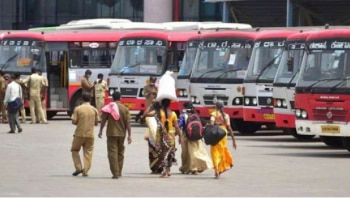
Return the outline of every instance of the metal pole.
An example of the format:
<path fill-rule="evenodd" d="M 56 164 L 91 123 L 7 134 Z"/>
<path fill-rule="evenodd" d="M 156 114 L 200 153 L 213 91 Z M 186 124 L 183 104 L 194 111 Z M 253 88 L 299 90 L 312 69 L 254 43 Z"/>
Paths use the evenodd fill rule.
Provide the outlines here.
<path fill-rule="evenodd" d="M 227 6 L 227 2 L 225 0 L 223 3 L 223 10 L 222 14 L 223 12 L 222 16 L 223 14 L 222 19 L 223 22 L 228 22 L 229 20 L 228 19 L 228 15 L 227 8 L 228 10 Z"/>
<path fill-rule="evenodd" d="M 286 11 L 286 26 L 289 27 L 293 26 L 293 7 L 291 1 L 292 0 L 287 0 Z"/>

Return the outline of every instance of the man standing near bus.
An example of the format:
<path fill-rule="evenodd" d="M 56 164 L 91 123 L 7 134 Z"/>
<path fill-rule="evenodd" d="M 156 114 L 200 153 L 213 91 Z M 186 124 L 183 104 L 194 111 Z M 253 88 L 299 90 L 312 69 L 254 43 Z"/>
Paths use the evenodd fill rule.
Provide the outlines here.
<path fill-rule="evenodd" d="M 37 71 L 38 75 L 42 77 L 43 79 L 43 84 L 41 88 L 41 94 L 40 92 L 41 102 L 43 113 L 45 117 L 45 119 L 47 119 L 46 108 L 46 97 L 45 99 L 47 92 L 48 85 L 48 81 L 47 77 L 42 76 L 42 71 L 39 69 L 37 69 Z M 43 121 L 43 119 L 40 119 L 38 115 L 38 112 L 36 112 L 37 116 L 36 114 L 37 120 L 39 120 Z"/>
<path fill-rule="evenodd" d="M 105 99 L 105 92 L 108 91 L 108 86 L 106 81 L 104 80 L 103 79 L 103 74 L 101 73 L 99 73 L 97 77 L 98 78 L 95 82 L 95 101 L 97 110 L 100 111 L 104 105 Z M 100 115 L 98 121 L 101 122 Z"/>
<path fill-rule="evenodd" d="M 43 119 L 41 123 L 45 124 L 49 124 L 48 123 L 42 109 L 41 100 L 41 91 L 42 87 L 44 84 L 43 78 L 37 73 L 37 69 L 36 68 L 32 68 L 32 75 L 30 75 L 28 79 L 26 79 L 25 83 L 26 83 L 29 89 L 30 99 L 29 104 L 30 108 L 31 120 L 32 120 L 31 124 L 38 123 L 40 119 Z M 39 119 L 36 119 L 36 110 L 38 111 Z"/>
<path fill-rule="evenodd" d="M 2 123 L 8 123 L 7 115 L 5 106 L 4 104 L 4 100 L 6 88 L 6 81 L 4 77 L 5 76 L 5 72 L 2 70 L 0 70 L 0 110 L 2 117 Z"/>
<path fill-rule="evenodd" d="M 94 99 L 94 94 L 93 96 L 94 90 L 93 91 L 95 84 L 95 83 L 90 82 L 89 79 L 92 73 L 92 71 L 90 70 L 86 70 L 84 75 L 81 79 L 81 82 L 82 94 L 85 93 L 90 93 L 91 97 L 91 99 Z M 92 104 L 93 107 L 95 105 L 91 102 L 89 102 Z"/>

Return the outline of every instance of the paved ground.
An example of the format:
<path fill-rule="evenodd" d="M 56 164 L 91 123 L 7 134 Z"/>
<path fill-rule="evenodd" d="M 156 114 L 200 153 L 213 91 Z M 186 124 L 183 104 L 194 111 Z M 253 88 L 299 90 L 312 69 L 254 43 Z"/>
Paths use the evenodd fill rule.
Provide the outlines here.
<path fill-rule="evenodd" d="M 101 139 L 96 138 L 92 167 L 87 178 L 83 177 L 72 177 L 73 167 L 70 150 L 74 127 L 66 116 L 56 117 L 47 125 L 35 124 L 23 124 L 24 132 L 20 134 L 7 134 L 8 126 L 0 123 L 0 197 L 349 197 L 350 179 L 350 153 L 342 149 L 329 148 L 317 139 L 310 142 L 301 142 L 288 135 L 284 135 L 278 132 L 263 132 L 248 136 L 237 135 L 238 151 L 231 150 L 232 154 L 235 159 L 235 166 L 230 170 L 222 175 L 221 179 L 217 180 L 213 178 L 213 170 L 208 170 L 198 175 L 181 175 L 178 170 L 179 166 L 173 166 L 171 178 L 162 179 L 155 175 L 151 175 L 148 168 L 147 147 L 146 143 L 143 139 L 144 127 L 133 123 L 133 143 L 126 146 L 126 156 L 123 177 L 116 180 L 111 178 L 107 157 L 105 138 Z M 180 164 L 180 156 L 181 148 L 178 149 L 176 156 Z"/>

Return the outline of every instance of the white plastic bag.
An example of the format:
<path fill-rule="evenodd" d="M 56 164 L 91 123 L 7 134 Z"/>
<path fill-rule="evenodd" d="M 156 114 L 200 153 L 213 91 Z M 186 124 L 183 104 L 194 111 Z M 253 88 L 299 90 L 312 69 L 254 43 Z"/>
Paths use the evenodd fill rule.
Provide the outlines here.
<path fill-rule="evenodd" d="M 156 99 L 157 101 L 161 101 L 163 99 L 168 99 L 177 101 L 176 90 L 175 85 L 175 81 L 173 77 L 170 75 L 174 72 L 168 71 L 160 78 L 159 82 L 158 91 Z"/>

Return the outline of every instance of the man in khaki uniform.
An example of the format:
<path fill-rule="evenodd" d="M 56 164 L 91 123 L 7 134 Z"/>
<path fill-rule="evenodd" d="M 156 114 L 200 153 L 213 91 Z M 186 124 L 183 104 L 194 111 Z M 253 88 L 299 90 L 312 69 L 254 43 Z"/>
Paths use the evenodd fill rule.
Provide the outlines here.
<path fill-rule="evenodd" d="M 30 75 L 28 79 L 27 78 L 25 83 L 26 83 L 29 88 L 30 98 L 29 104 L 30 108 L 31 120 L 32 120 L 31 124 L 37 123 L 41 118 L 43 124 L 47 124 L 48 123 L 42 109 L 41 100 L 41 91 L 42 87 L 44 84 L 43 78 L 37 73 L 37 69 L 33 68 L 32 69 L 32 75 Z M 38 110 L 39 119 L 36 119 L 36 110 Z"/>
<path fill-rule="evenodd" d="M 120 102 L 121 95 L 119 91 L 115 91 L 112 95 L 114 101 L 117 105 L 119 112 L 119 119 L 117 120 L 109 113 L 103 111 L 101 118 L 102 119 L 99 134 L 99 138 L 102 138 L 103 129 L 107 121 L 107 129 L 106 133 L 107 137 L 107 146 L 108 156 L 112 178 L 116 179 L 122 176 L 122 173 L 124 157 L 125 148 L 124 143 L 126 136 L 126 131 L 128 134 L 127 140 L 129 145 L 132 141 L 131 135 L 130 118 L 130 114 L 128 108 L 122 104 Z"/>
<path fill-rule="evenodd" d="M 23 79 L 21 79 L 19 74 L 17 74 L 14 80 L 17 83 L 21 86 L 22 98 L 22 102 L 24 102 L 25 97 L 25 93 L 26 87 Z M 24 105 L 20 108 L 19 112 L 20 111 L 21 118 L 21 122 L 24 123 L 26 122 L 26 114 L 25 110 Z"/>
<path fill-rule="evenodd" d="M 95 101 L 97 110 L 100 111 L 104 105 L 105 99 L 105 92 L 109 90 L 108 89 L 107 83 L 104 79 L 103 81 L 103 74 L 99 73 L 97 77 L 98 78 L 95 82 Z M 101 121 L 100 118 L 100 114 L 99 117 L 99 121 Z"/>
<path fill-rule="evenodd" d="M 83 103 L 75 108 L 71 118 L 73 123 L 76 127 L 74 134 L 74 138 L 72 144 L 71 151 L 74 164 L 76 171 L 71 175 L 76 176 L 82 173 L 83 176 L 88 176 L 88 172 L 91 167 L 91 164 L 94 146 L 94 126 L 97 125 L 98 112 L 94 107 L 90 105 L 91 97 L 90 93 L 82 93 L 82 99 Z M 84 162 L 84 168 L 82 165 L 79 153 L 81 147 L 83 148 Z"/>
<path fill-rule="evenodd" d="M 45 119 L 47 119 L 46 104 L 46 97 L 45 99 L 46 95 L 48 86 L 48 81 L 47 77 L 42 76 L 42 72 L 39 68 L 37 71 L 39 76 L 41 76 L 43 79 L 43 84 L 41 88 L 41 102 L 43 113 L 43 114 L 45 117 Z M 40 112 L 36 111 L 36 119 L 42 121 L 44 120 L 40 118 L 38 113 Z"/>
<path fill-rule="evenodd" d="M 91 97 L 94 98 L 94 95 L 93 95 L 95 83 L 90 82 L 89 79 L 92 73 L 91 70 L 86 70 L 84 75 L 81 79 L 81 83 L 82 93 L 90 93 Z"/>
<path fill-rule="evenodd" d="M 6 123 L 8 122 L 6 110 L 4 103 L 4 100 L 6 88 L 6 81 L 4 77 L 5 73 L 3 70 L 0 70 L 0 110 L 2 118 L 2 123 Z"/>

